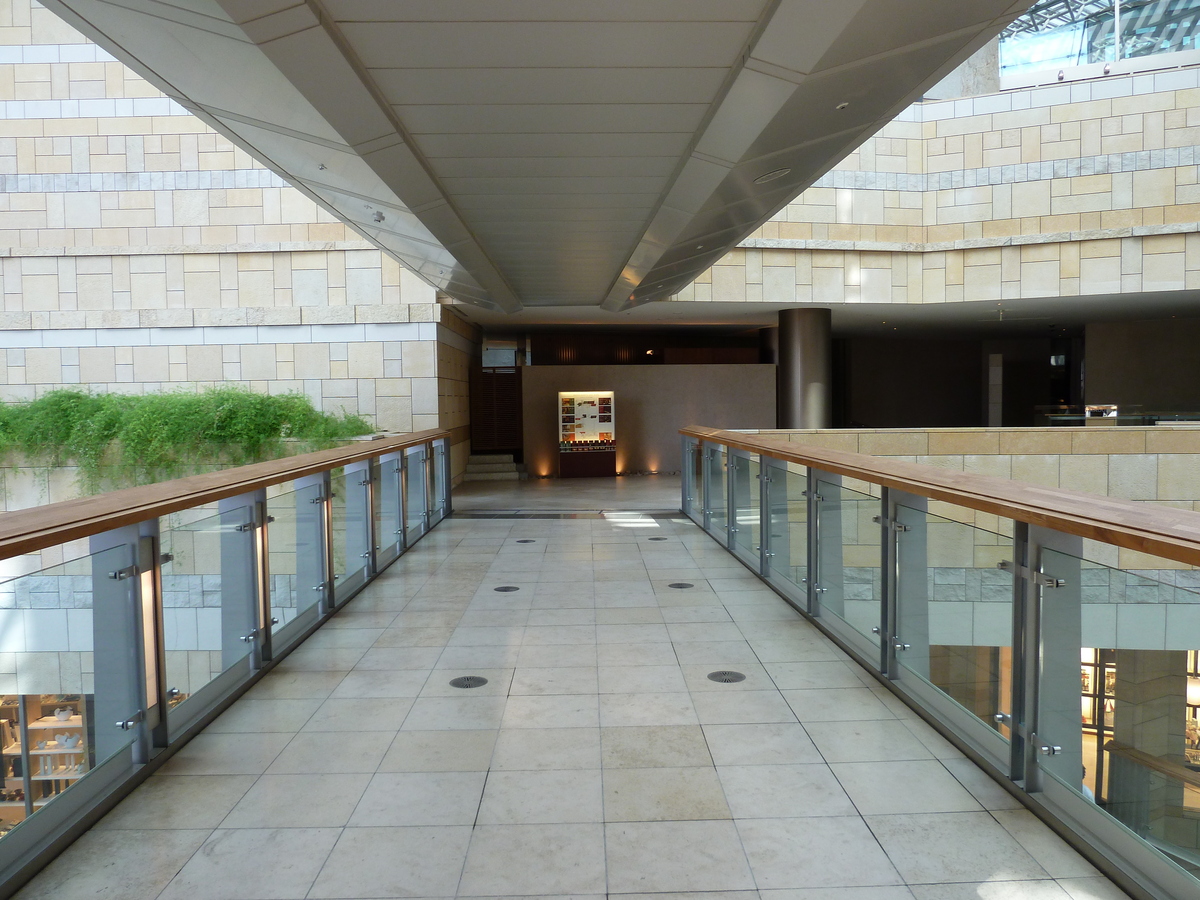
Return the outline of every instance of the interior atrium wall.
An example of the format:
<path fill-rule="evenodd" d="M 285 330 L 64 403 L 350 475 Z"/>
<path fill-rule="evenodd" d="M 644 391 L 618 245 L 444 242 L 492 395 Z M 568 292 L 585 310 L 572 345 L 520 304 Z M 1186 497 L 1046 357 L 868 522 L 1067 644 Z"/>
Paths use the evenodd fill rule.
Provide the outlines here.
<path fill-rule="evenodd" d="M 807 303 L 945 303 L 1189 290 L 1200 286 L 1200 192 L 1195 145 L 1200 144 L 1200 66 L 1155 73 L 1120 76 L 962 99 L 915 103 L 677 297 L 680 301 Z"/>
<path fill-rule="evenodd" d="M 436 291 L 31 0 L 15 0 L 0 7 L 0 327 L 0 400 L 28 400 L 59 386 L 134 393 L 239 384 L 264 393 L 304 392 L 322 410 L 363 414 L 381 431 L 402 432 L 442 426 L 465 432 L 465 368 L 475 330 L 437 302 Z"/>

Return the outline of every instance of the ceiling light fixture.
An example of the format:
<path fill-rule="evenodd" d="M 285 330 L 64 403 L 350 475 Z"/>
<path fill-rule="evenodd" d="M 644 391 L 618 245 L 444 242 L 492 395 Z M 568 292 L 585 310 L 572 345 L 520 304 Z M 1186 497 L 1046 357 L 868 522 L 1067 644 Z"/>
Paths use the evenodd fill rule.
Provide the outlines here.
<path fill-rule="evenodd" d="M 754 179 L 754 184 L 763 184 L 785 176 L 791 172 L 790 167 L 783 167 L 763 174 Z"/>
<path fill-rule="evenodd" d="M 849 107 L 849 102 L 841 102 L 834 108 L 839 111 L 843 111 Z"/>

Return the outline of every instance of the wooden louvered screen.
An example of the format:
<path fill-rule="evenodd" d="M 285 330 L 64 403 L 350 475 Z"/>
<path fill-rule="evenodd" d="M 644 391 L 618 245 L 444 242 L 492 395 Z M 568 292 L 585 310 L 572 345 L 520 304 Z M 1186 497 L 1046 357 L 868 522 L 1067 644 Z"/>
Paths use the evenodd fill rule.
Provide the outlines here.
<path fill-rule="evenodd" d="M 473 368 L 470 387 L 471 449 L 473 453 L 503 452 L 508 453 L 520 452 L 523 442 L 521 367 Z"/>

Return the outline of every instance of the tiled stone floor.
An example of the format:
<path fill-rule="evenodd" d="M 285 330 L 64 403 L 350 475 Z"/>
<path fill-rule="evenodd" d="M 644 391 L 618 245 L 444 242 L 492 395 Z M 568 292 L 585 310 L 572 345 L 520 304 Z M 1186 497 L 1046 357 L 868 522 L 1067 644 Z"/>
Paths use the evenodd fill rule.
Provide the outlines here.
<path fill-rule="evenodd" d="M 30 884 L 20 899 L 298 900 L 302 898 L 418 898 L 617 895 L 740 900 L 1076 900 L 1126 897 L 689 522 L 627 514 L 581 519 L 453 519 L 441 525 Z M 714 684 L 705 674 L 728 667 L 747 674 L 740 684 Z M 487 686 L 460 691 L 447 683 L 462 674 L 484 674 Z"/>

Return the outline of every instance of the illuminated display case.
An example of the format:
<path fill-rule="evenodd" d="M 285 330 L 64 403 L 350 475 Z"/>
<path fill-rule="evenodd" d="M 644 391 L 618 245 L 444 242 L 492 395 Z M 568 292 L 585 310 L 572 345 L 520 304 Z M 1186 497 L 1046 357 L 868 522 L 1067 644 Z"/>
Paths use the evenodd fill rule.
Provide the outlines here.
<path fill-rule="evenodd" d="M 615 408 L 613 391 L 574 391 L 558 393 L 559 435 L 559 477 L 601 477 L 616 475 Z"/>

